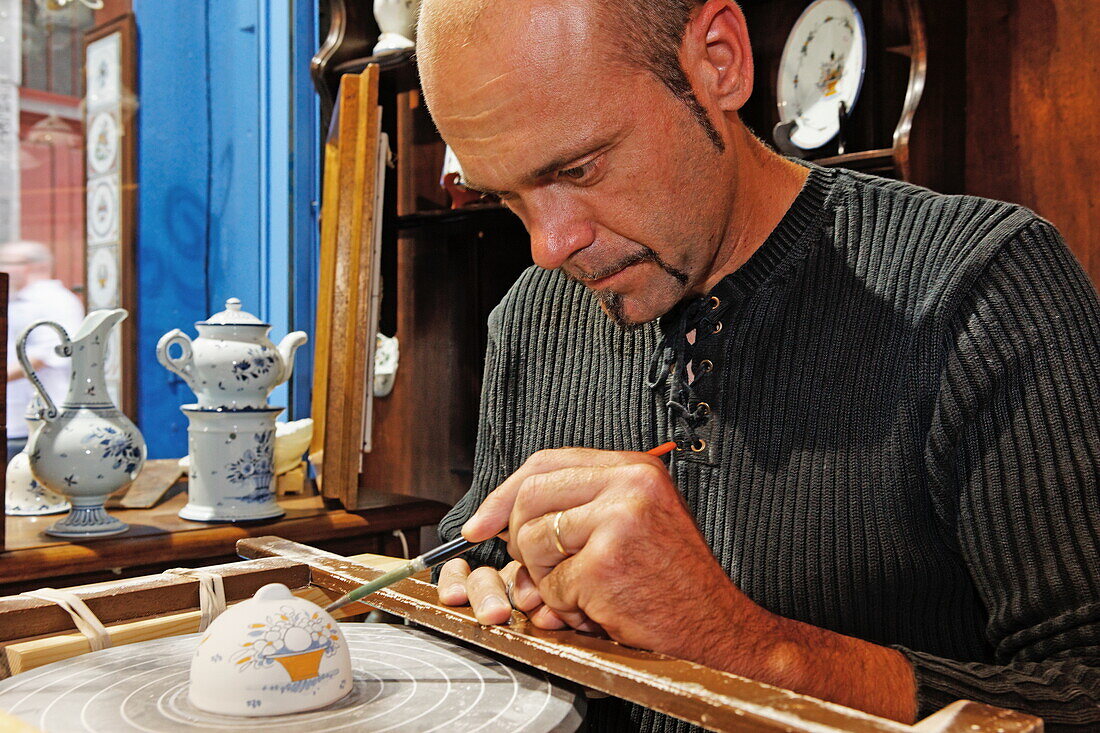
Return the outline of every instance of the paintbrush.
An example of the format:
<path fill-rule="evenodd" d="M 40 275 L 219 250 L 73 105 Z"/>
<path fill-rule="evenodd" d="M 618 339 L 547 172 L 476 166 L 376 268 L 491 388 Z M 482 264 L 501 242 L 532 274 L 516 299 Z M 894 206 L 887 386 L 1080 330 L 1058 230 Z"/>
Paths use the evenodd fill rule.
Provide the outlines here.
<path fill-rule="evenodd" d="M 330 613 L 346 605 L 359 600 L 398 581 L 408 578 L 414 574 L 459 556 L 480 543 L 474 543 L 460 537 L 410 560 L 398 567 L 383 574 L 374 580 L 351 591 L 327 606 L 325 611 Z M 647 451 L 648 455 L 663 456 L 676 448 L 676 442 L 668 442 Z"/>

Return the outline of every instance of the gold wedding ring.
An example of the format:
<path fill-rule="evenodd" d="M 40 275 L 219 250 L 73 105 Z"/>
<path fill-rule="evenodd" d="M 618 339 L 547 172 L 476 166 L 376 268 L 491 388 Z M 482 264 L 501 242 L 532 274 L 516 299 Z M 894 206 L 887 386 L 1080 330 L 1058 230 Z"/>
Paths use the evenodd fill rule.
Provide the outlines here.
<path fill-rule="evenodd" d="M 569 557 L 570 553 L 566 551 L 562 543 L 560 533 L 560 522 L 564 511 L 560 511 L 555 514 L 553 521 L 553 536 L 556 549 L 565 557 Z"/>

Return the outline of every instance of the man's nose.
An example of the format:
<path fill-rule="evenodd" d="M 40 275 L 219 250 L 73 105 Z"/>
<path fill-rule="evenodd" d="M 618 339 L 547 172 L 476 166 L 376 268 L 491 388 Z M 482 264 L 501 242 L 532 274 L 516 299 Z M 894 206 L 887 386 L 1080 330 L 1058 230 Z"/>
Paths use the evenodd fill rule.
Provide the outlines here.
<path fill-rule="evenodd" d="M 527 223 L 530 236 L 532 257 L 535 264 L 546 269 L 555 269 L 561 266 L 576 252 L 592 244 L 595 238 L 595 227 L 584 210 L 557 196 L 542 196 L 526 202 Z"/>

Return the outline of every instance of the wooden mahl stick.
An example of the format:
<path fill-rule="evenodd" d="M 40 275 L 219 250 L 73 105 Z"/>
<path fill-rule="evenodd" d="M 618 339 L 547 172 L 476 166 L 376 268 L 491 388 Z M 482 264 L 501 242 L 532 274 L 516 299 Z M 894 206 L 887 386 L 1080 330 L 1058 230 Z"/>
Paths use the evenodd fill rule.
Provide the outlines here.
<path fill-rule="evenodd" d="M 906 725 L 685 661 L 623 646 L 612 641 L 567 630 L 550 632 L 530 625 L 523 614 L 515 611 L 509 626 L 481 626 L 470 608 L 440 606 L 435 585 L 409 577 L 371 595 L 370 605 L 439 632 L 607 694 L 622 698 L 713 730 L 762 731 L 845 731 L 885 733 L 959 731 L 969 733 L 1023 733 L 1043 730 L 1041 721 L 1031 716 L 970 701 L 958 701 L 913 726 Z M 340 594 L 372 581 L 391 567 L 374 567 L 273 536 L 240 540 L 236 550 L 244 558 L 278 557 L 310 565 L 312 584 Z"/>

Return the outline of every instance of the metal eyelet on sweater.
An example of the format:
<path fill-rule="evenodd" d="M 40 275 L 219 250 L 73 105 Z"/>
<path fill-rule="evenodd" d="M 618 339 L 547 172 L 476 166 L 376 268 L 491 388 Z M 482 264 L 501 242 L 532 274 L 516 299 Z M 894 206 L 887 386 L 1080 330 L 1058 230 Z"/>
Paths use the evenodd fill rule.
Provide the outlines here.
<path fill-rule="evenodd" d="M 711 302 L 711 311 L 719 307 L 721 303 L 720 299 L 715 296 L 711 296 L 710 300 Z"/>
<path fill-rule="evenodd" d="M 705 440 L 700 438 L 695 440 L 690 447 L 693 452 L 697 453 L 701 452 L 705 450 L 707 444 Z"/>
<path fill-rule="evenodd" d="M 714 368 L 714 364 L 708 359 L 703 359 L 699 364 L 699 373 L 703 374 L 711 372 Z"/>
<path fill-rule="evenodd" d="M 709 415 L 711 413 L 711 409 L 708 403 L 704 402 L 699 402 L 696 406 L 696 410 L 699 411 L 700 415 L 704 417 Z"/>
<path fill-rule="evenodd" d="M 711 334 L 716 334 L 722 331 L 723 327 L 723 323 L 720 321 L 715 324 Z"/>

